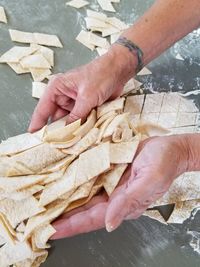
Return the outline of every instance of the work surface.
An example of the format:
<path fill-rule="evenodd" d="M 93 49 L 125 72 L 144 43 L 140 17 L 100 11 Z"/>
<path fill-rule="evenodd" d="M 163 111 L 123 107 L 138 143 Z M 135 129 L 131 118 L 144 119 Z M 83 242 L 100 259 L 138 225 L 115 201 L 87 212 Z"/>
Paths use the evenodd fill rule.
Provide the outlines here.
<path fill-rule="evenodd" d="M 197 238 L 196 243 L 200 240 L 200 212 L 192 219 L 187 221 L 182 225 L 163 225 L 149 218 L 143 217 L 138 220 L 124 223 L 118 230 L 110 234 L 106 233 L 104 230 L 64 240 L 53 242 L 53 248 L 47 261 L 44 266 L 53 267 L 57 266 L 80 267 L 115 267 L 119 266 L 126 267 L 132 266 L 163 267 L 177 267 L 200 266 L 200 256 L 189 244 L 192 238 L 188 231 L 192 231 Z M 84 24 L 85 9 L 77 10 L 65 6 L 65 0 L 38 0 L 34 1 L 28 0 L 0 0 L 0 5 L 4 6 L 7 12 L 9 20 L 8 25 L 0 24 L 0 50 L 1 54 L 13 45 L 8 34 L 8 27 L 24 31 L 33 31 L 56 34 L 60 37 L 64 45 L 64 49 L 55 49 L 56 59 L 56 66 L 53 73 L 62 72 L 87 62 L 97 55 L 74 40 Z M 146 91 L 177 91 L 184 92 L 200 89 L 200 29 L 191 34 L 149 65 L 153 75 L 140 78 L 144 85 Z M 31 96 L 31 79 L 30 75 L 17 76 L 7 65 L 0 65 L 0 119 L 1 123 L 0 132 L 0 139 L 5 139 L 10 136 L 18 134 L 26 131 L 32 112 L 37 102 Z M 117 16 L 128 23 L 135 21 L 154 1 L 126 0 L 121 0 L 121 4 L 116 4 Z M 182 61 L 175 59 L 178 52 L 186 60 Z M 98 5 L 92 0 L 92 7 L 98 10 Z M 200 100 L 195 96 L 196 103 L 200 107 Z"/>

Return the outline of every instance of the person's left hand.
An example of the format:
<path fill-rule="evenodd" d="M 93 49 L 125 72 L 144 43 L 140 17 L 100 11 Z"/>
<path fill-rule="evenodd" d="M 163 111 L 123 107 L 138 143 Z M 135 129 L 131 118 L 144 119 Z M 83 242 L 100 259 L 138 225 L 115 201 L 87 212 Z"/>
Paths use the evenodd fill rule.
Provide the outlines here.
<path fill-rule="evenodd" d="M 146 209 L 166 192 L 169 188 L 174 179 L 187 170 L 187 162 L 188 156 L 187 139 L 184 134 L 178 136 L 156 137 L 143 141 L 139 147 L 135 159 L 130 167 L 125 172 L 118 187 L 111 196 L 109 200 L 105 194 L 103 195 L 94 197 L 89 203 L 64 215 L 57 220 L 53 225 L 57 231 L 51 239 L 57 239 L 71 236 L 96 230 L 105 227 L 110 232 L 117 228 L 121 224 L 123 220 L 130 219 L 135 219 L 141 216 Z"/>

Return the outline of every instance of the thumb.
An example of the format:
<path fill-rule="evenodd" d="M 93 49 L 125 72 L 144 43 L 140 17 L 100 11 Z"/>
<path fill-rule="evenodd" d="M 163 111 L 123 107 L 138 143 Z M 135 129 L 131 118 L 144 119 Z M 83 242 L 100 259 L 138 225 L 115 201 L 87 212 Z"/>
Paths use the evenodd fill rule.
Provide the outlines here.
<path fill-rule="evenodd" d="M 84 120 L 88 115 L 92 109 L 92 108 L 89 103 L 89 100 L 87 101 L 84 100 L 78 96 L 76 100 L 75 104 L 72 110 L 68 116 L 67 120 L 67 124 L 69 124 L 79 119 Z"/>

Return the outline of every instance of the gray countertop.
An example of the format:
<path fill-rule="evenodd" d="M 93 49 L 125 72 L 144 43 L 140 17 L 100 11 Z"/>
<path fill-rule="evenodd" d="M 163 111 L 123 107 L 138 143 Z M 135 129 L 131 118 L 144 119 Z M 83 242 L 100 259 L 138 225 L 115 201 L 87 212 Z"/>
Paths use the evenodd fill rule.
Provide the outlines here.
<path fill-rule="evenodd" d="M 62 267 L 115 267 L 119 266 L 126 267 L 133 266 L 138 267 L 142 266 L 153 267 L 195 267 L 200 266 L 200 256 L 189 244 L 192 238 L 188 231 L 192 231 L 200 239 L 200 213 L 197 213 L 194 219 L 188 220 L 182 225 L 173 225 L 167 226 L 148 218 L 144 217 L 134 221 L 124 223 L 119 229 L 109 235 L 104 230 L 63 240 L 52 242 L 52 249 L 49 257 L 44 266 L 53 267 L 57 266 Z M 25 31 L 33 31 L 56 34 L 60 37 L 64 45 L 64 49 L 55 49 L 56 61 L 55 73 L 65 71 L 89 61 L 97 55 L 74 40 L 76 36 L 84 25 L 85 9 L 77 10 L 65 6 L 65 0 L 8 0 L 0 0 L 0 5 L 4 6 L 7 12 L 9 20 L 8 25 L 0 24 L 0 54 L 13 46 L 8 33 L 9 28 Z M 149 65 L 154 75 L 140 78 L 147 92 L 152 91 L 178 91 L 185 92 L 200 89 L 200 30 L 196 30 L 174 46 Z M 8 66 L 1 64 L 0 69 L 0 140 L 26 131 L 33 110 L 37 102 L 31 96 L 31 78 L 28 74 L 20 76 L 16 75 Z M 116 4 L 117 16 L 126 22 L 131 23 L 137 19 L 154 1 L 150 0 L 121 0 L 121 4 Z M 177 60 L 175 56 L 179 53 L 185 60 L 183 61 Z M 98 9 L 96 2 L 92 0 L 92 8 Z M 196 104 L 200 105 L 198 97 L 190 96 L 195 98 Z"/>

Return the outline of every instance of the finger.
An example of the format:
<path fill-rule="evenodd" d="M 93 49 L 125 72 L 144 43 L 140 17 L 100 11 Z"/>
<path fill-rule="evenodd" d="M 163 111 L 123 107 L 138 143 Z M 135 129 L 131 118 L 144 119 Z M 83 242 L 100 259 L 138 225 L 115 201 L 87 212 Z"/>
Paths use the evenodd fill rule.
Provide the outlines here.
<path fill-rule="evenodd" d="M 30 132 L 34 132 L 40 129 L 45 125 L 47 124 L 49 117 L 53 116 L 57 108 L 56 104 L 51 101 L 50 98 L 48 91 L 47 94 L 42 97 L 36 107 L 32 116 L 30 124 L 28 130 Z"/>
<path fill-rule="evenodd" d="M 69 114 L 70 113 L 66 110 L 64 110 L 60 108 L 58 108 L 55 112 L 51 118 L 51 122 L 57 121 L 58 120 Z"/>
<path fill-rule="evenodd" d="M 73 216 L 72 216 L 68 219 L 63 219 L 56 221 L 53 225 L 57 232 L 50 238 L 52 239 L 58 239 L 73 236 L 78 234 L 85 233 L 103 228 L 105 225 L 105 216 L 107 205 L 107 203 L 101 203 L 86 211 L 84 211 Z"/>
<path fill-rule="evenodd" d="M 91 199 L 88 203 L 82 206 L 70 211 L 65 214 L 64 214 L 58 219 L 64 219 L 64 218 L 66 219 L 76 214 L 87 210 L 97 205 L 98 204 L 106 202 L 108 200 L 108 196 L 105 194 L 97 196 L 96 196 Z"/>
<path fill-rule="evenodd" d="M 109 232 L 115 230 L 130 213 L 132 216 L 137 215 L 139 210 L 143 211 L 153 202 L 153 198 L 156 186 L 151 177 L 146 177 L 139 177 L 141 178 L 135 177 L 130 177 L 130 182 L 120 188 L 116 195 L 112 198 L 109 204 L 108 209 L 106 213 L 105 224 L 106 222 L 106 228 Z"/>
<path fill-rule="evenodd" d="M 89 99 L 85 100 L 85 99 L 79 96 L 77 98 L 74 106 L 68 117 L 67 123 L 71 123 L 79 119 L 80 119 L 84 120 L 88 115 L 92 109 L 92 108 L 89 103 L 90 103 Z"/>
<path fill-rule="evenodd" d="M 41 128 L 46 124 L 47 124 L 49 117 L 52 117 L 55 112 L 57 108 L 57 106 L 55 103 L 53 95 L 55 94 L 55 92 L 60 85 L 61 84 L 60 80 L 60 76 L 62 75 L 59 75 L 54 78 L 52 78 L 48 84 L 47 88 L 44 95 L 42 96 L 37 105 L 32 116 L 28 131 L 31 132 L 33 132 L 40 129 Z"/>

